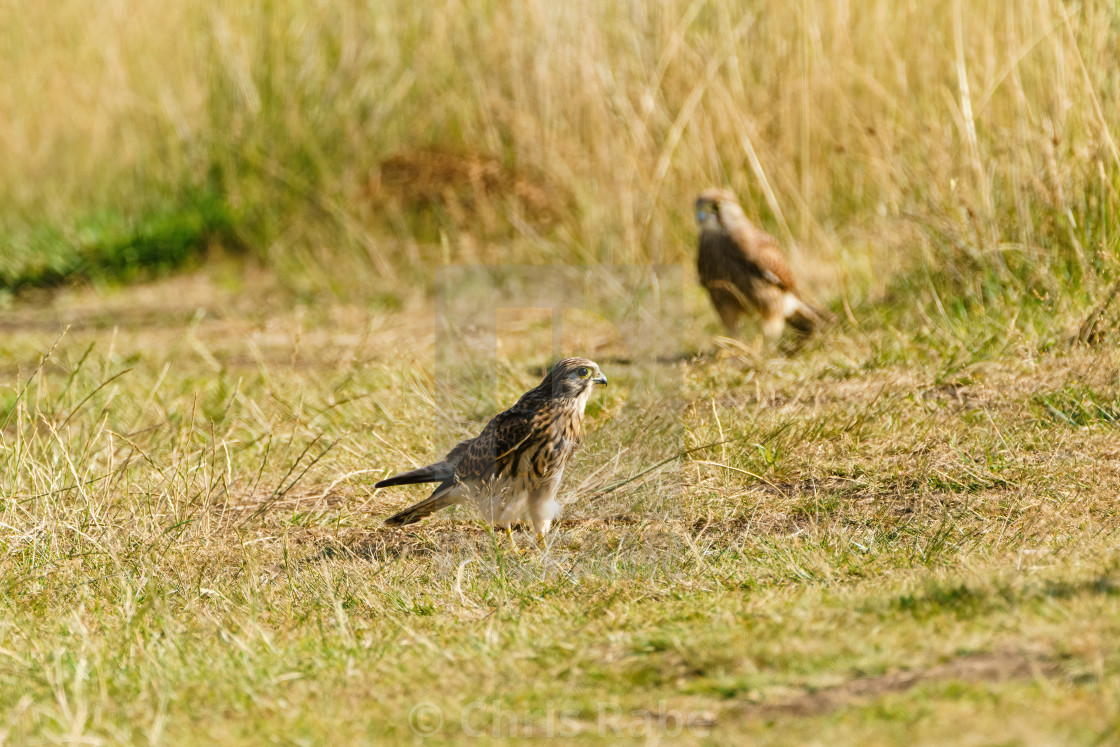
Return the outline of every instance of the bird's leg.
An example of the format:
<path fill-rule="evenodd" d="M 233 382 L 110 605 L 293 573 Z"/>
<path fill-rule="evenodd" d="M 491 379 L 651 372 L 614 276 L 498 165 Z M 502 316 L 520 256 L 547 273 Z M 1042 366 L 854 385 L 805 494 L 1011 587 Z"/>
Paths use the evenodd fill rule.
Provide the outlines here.
<path fill-rule="evenodd" d="M 766 359 L 770 349 L 770 341 L 765 332 L 761 332 L 754 337 L 751 346 L 751 350 L 757 361 L 762 361 Z"/>
<path fill-rule="evenodd" d="M 785 326 L 785 319 L 781 315 L 777 315 L 764 319 L 762 325 L 763 341 L 766 350 L 776 348 L 780 339 Z"/>
<path fill-rule="evenodd" d="M 739 318 L 742 310 L 737 305 L 729 304 L 718 304 L 717 310 L 726 332 L 726 337 L 735 338 L 738 332 Z"/>
<path fill-rule="evenodd" d="M 512 530 L 512 526 L 507 526 L 505 530 L 512 553 L 516 555 L 522 555 L 528 552 L 524 549 L 517 546 L 513 539 Z"/>
<path fill-rule="evenodd" d="M 530 509 L 530 520 L 535 531 L 536 543 L 539 550 L 544 550 L 548 548 L 545 542 L 545 537 L 549 530 L 552 520 L 551 518 L 546 518 L 547 512 L 542 515 L 542 505 L 538 503 L 534 507 Z"/>

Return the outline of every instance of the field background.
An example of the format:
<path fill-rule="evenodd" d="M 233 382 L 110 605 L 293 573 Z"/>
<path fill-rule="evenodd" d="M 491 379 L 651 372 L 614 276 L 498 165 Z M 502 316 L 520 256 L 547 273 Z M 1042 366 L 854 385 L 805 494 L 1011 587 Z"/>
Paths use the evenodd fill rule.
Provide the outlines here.
<path fill-rule="evenodd" d="M 135 3 L 16 0 L 0 4 L 0 736 L 13 743 L 334 743 L 522 737 L 784 743 L 1108 743 L 1120 740 L 1120 587 L 1116 503 L 1120 490 L 1120 10 L 1106 0 L 655 3 L 263 0 L 228 8 L 198 0 Z M 377 478 L 437 457 L 533 385 L 556 352 L 596 357 L 612 383 L 588 408 L 589 434 L 564 483 L 570 503 L 546 550 L 515 556 L 463 510 L 390 532 L 380 519 L 423 495 L 421 489 L 372 490 Z M 610 320 L 568 308 L 559 338 L 546 311 L 503 310 L 488 365 L 437 366 L 441 268 L 470 265 L 584 266 L 593 286 L 597 265 L 681 267 L 672 356 L 629 350 Z M 839 321 L 799 350 L 769 361 L 725 340 L 693 276 L 693 195 L 709 184 L 734 188 L 749 214 L 783 240 L 809 295 Z"/>

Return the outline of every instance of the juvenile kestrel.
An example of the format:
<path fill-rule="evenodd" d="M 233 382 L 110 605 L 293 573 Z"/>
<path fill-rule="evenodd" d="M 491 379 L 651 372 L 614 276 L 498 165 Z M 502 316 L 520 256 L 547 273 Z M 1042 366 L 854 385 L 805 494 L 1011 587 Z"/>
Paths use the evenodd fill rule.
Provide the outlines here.
<path fill-rule="evenodd" d="M 438 486 L 428 498 L 386 519 L 389 526 L 401 526 L 413 523 L 447 506 L 469 502 L 474 503 L 488 522 L 509 532 L 513 523 L 527 514 L 539 540 L 543 539 L 560 508 L 556 496 L 566 464 L 579 445 L 585 406 L 595 384 L 607 385 L 607 380 L 595 362 L 575 356 L 556 363 L 539 385 L 523 395 L 514 406 L 494 417 L 477 437 L 460 442 L 440 462 L 381 480 L 375 488 L 418 483 L 439 482 Z"/>
<path fill-rule="evenodd" d="M 790 269 L 776 239 L 751 223 L 744 213 L 734 194 L 727 190 L 710 189 L 700 193 L 696 201 L 696 215 L 701 231 L 699 243 L 698 268 L 701 283 L 707 290 L 724 326 L 731 336 L 736 332 L 740 315 L 753 311 L 761 315 L 763 336 L 772 344 L 780 337 L 787 322 L 799 332 L 809 333 L 824 320 L 823 316 L 800 298 Z"/>

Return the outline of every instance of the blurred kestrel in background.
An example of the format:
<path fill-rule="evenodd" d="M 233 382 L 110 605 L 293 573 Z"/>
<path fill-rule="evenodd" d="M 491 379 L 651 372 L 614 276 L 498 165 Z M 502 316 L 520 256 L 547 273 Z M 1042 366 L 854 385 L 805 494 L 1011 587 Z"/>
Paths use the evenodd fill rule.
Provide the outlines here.
<path fill-rule="evenodd" d="M 779 339 L 787 323 L 799 332 L 807 334 L 824 321 L 823 315 L 800 299 L 791 270 L 775 238 L 751 223 L 732 192 L 721 189 L 710 189 L 700 193 L 696 201 L 696 215 L 701 231 L 699 243 L 698 267 L 701 283 L 706 288 L 728 334 L 735 335 L 741 314 L 755 312 L 760 315 L 762 332 L 766 341 L 772 344 Z"/>
<path fill-rule="evenodd" d="M 514 522 L 527 515 L 540 542 L 561 508 L 555 497 L 567 463 L 580 444 L 585 407 L 595 384 L 606 385 L 608 381 L 595 362 L 575 356 L 556 363 L 539 385 L 526 393 L 512 407 L 493 418 L 477 437 L 459 443 L 440 462 L 381 480 L 375 487 L 435 482 L 440 483 L 428 498 L 386 519 L 389 526 L 402 526 L 416 522 L 445 507 L 469 502 L 477 506 L 486 520 L 509 533 Z"/>

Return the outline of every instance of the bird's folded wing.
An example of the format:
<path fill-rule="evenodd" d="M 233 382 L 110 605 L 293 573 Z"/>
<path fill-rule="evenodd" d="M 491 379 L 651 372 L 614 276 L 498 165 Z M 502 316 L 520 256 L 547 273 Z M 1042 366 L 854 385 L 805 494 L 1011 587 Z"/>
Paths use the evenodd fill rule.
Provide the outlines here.
<path fill-rule="evenodd" d="M 500 463 L 512 454 L 529 439 L 533 432 L 538 414 L 529 408 L 516 405 L 490 421 L 479 436 L 461 445 L 466 447 L 455 469 L 455 476 L 461 480 L 487 480 L 497 472 L 501 472 Z"/>
<path fill-rule="evenodd" d="M 768 233 L 759 229 L 747 230 L 736 229 L 732 231 L 729 243 L 740 257 L 755 266 L 768 281 L 784 290 L 793 290 L 795 283 L 792 272 L 776 239 Z"/>
<path fill-rule="evenodd" d="M 451 463 L 453 465 L 457 465 L 462 459 L 467 452 L 471 444 L 475 439 L 473 438 L 462 441 L 452 448 L 445 457 L 444 461 Z"/>

